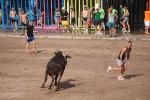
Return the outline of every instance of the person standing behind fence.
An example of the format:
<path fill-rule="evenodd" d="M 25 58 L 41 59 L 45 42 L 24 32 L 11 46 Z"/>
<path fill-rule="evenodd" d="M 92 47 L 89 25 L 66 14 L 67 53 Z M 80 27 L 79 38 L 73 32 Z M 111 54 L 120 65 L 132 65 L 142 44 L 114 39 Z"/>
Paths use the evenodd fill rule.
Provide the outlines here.
<path fill-rule="evenodd" d="M 2 10 L 0 8 L 0 27 L 2 23 Z"/>
<path fill-rule="evenodd" d="M 71 17 L 70 15 L 71 21 L 71 27 L 74 31 L 74 28 L 77 28 L 78 31 L 79 29 L 76 23 L 75 22 L 75 13 L 73 8 L 70 8 Z"/>
<path fill-rule="evenodd" d="M 109 27 L 110 37 L 115 36 L 116 32 L 115 25 L 116 20 L 117 22 L 118 16 L 114 13 L 112 13 L 112 9 L 111 7 L 108 11 L 108 19 Z M 115 19 L 115 17 L 116 17 L 116 18 Z"/>
<path fill-rule="evenodd" d="M 124 6 L 125 12 L 124 16 L 123 14 L 124 20 L 123 21 L 124 29 L 123 33 L 127 33 L 125 32 L 130 33 L 130 29 L 129 20 L 129 12 L 126 6 Z M 126 24 L 128 28 L 128 31 L 126 30 Z"/>
<path fill-rule="evenodd" d="M 17 27 L 17 16 L 18 18 L 16 11 L 15 12 L 14 7 L 12 7 L 12 11 L 10 11 L 10 17 L 12 21 L 12 27 L 15 32 L 15 29 L 18 30 Z"/>
<path fill-rule="evenodd" d="M 30 12 L 29 10 L 29 22 L 33 22 L 33 26 L 35 26 L 35 19 L 34 8 L 31 8 Z M 32 32 L 37 32 L 35 30 Z"/>
<path fill-rule="evenodd" d="M 43 29 L 44 24 L 43 26 L 44 23 L 44 11 L 42 9 L 40 12 L 40 17 L 38 21 L 38 24 L 42 25 L 41 26 L 42 31 Z"/>
<path fill-rule="evenodd" d="M 62 9 L 61 16 L 61 20 L 63 28 L 63 32 L 67 31 L 67 29 L 69 33 L 68 27 L 68 23 L 67 18 L 68 20 L 69 15 L 64 6 Z"/>
<path fill-rule="evenodd" d="M 24 13 L 24 10 L 22 10 L 21 13 L 20 18 L 22 29 L 22 34 L 20 35 L 24 35 L 26 26 L 27 26 L 28 22 L 27 17 L 28 19 L 27 14 Z"/>
<path fill-rule="evenodd" d="M 145 19 L 144 17 L 145 29 L 145 34 L 150 34 L 148 31 L 150 24 L 150 13 L 149 9 L 146 9 L 145 13 L 144 11 Z"/>
<path fill-rule="evenodd" d="M 121 11 L 120 24 L 124 27 L 123 21 L 124 19 L 123 15 L 125 14 L 125 10 L 121 4 L 120 7 Z M 124 30 L 124 29 L 125 28 L 121 29 Z"/>
<path fill-rule="evenodd" d="M 103 8 L 101 8 L 100 4 L 98 7 L 100 14 L 101 12 L 100 17 L 101 21 L 99 22 L 101 22 L 100 29 L 100 34 L 103 26 L 104 31 L 105 29 L 105 23 L 104 22 L 105 12 Z"/>
<path fill-rule="evenodd" d="M 54 17 L 55 19 L 56 26 L 56 30 L 60 29 L 60 13 L 58 9 L 59 8 L 56 8 Z"/>
<path fill-rule="evenodd" d="M 88 24 L 87 23 L 88 15 L 89 11 L 88 13 L 88 8 L 85 4 L 84 6 L 84 10 L 82 12 L 81 17 L 83 21 L 83 27 L 85 27 L 86 28 L 84 32 L 84 33 L 88 33 Z"/>
<path fill-rule="evenodd" d="M 97 31 L 97 29 L 98 25 L 100 30 L 101 28 L 101 22 L 99 9 L 97 8 L 93 13 L 95 16 L 94 15 L 95 19 L 95 35 L 99 35 L 98 34 L 102 35 L 103 34 L 99 31 Z"/>

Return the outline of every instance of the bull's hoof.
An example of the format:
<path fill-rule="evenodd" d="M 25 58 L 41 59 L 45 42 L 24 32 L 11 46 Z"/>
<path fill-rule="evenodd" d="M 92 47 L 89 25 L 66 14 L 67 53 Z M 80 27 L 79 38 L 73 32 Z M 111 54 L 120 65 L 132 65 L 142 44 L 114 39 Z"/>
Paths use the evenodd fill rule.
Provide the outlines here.
<path fill-rule="evenodd" d="M 44 85 L 42 85 L 41 88 L 44 88 Z"/>
<path fill-rule="evenodd" d="M 51 87 L 47 88 L 50 89 L 51 89 Z"/>
<path fill-rule="evenodd" d="M 57 86 L 57 82 L 56 81 L 54 85 Z"/>
<path fill-rule="evenodd" d="M 55 89 L 55 91 L 58 91 L 58 89 Z"/>

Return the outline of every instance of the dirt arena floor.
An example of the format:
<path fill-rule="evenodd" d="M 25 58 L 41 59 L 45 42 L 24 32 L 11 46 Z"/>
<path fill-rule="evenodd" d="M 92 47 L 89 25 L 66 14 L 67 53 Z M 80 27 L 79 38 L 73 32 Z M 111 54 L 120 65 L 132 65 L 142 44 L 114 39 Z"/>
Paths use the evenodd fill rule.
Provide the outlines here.
<path fill-rule="evenodd" d="M 108 66 L 117 67 L 116 59 L 122 47 L 123 47 L 127 44 L 127 40 L 85 40 L 63 39 L 55 39 L 41 38 L 37 38 L 37 47 L 36 45 L 37 54 L 25 54 L 25 47 L 26 43 L 25 38 L 5 37 L 0 37 L 0 100 L 150 100 L 150 41 L 141 41 L 137 40 L 133 41 L 133 46 L 130 60 L 131 64 L 128 68 L 124 75 L 125 81 L 118 81 L 117 78 L 119 72 L 112 71 L 108 74 L 106 71 Z M 61 50 L 65 54 L 69 54 L 72 58 L 68 60 L 68 64 L 65 71 L 60 84 L 59 91 L 55 92 L 54 91 L 55 86 L 52 87 L 52 90 L 49 90 L 48 87 L 50 83 L 50 76 L 46 84 L 46 88 L 40 88 L 43 82 L 44 78 L 44 71 L 45 73 L 47 63 L 57 50 Z M 30 49 L 30 53 L 32 49 L 32 44 L 31 42 Z"/>

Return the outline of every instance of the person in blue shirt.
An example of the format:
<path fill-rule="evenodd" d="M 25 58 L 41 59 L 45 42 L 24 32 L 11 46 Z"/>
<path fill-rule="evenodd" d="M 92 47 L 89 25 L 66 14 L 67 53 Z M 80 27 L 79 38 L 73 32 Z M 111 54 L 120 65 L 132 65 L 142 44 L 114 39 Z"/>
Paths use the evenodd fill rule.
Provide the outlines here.
<path fill-rule="evenodd" d="M 32 21 L 34 27 L 35 25 L 35 19 L 34 8 L 31 8 L 30 12 L 29 10 L 29 19 L 31 23 Z M 36 32 L 35 30 L 34 32 Z"/>

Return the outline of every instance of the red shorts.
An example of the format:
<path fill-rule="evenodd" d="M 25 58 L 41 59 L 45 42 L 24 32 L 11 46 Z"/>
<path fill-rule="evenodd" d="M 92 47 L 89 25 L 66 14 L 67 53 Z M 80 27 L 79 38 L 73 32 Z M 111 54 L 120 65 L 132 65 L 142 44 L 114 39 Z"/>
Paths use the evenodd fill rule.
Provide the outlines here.
<path fill-rule="evenodd" d="M 92 23 L 92 21 L 90 20 L 86 22 L 88 23 L 86 24 L 91 25 Z"/>

